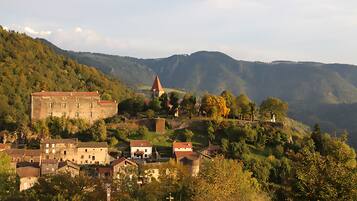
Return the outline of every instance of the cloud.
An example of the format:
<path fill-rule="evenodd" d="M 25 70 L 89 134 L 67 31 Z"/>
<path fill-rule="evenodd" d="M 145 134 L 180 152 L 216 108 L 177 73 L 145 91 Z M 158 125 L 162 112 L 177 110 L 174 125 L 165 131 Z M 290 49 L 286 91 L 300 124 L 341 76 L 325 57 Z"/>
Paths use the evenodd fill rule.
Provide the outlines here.
<path fill-rule="evenodd" d="M 27 26 L 25 28 L 24 26 L 24 31 L 29 34 L 31 35 L 38 36 L 47 36 L 51 34 L 52 32 L 47 30 L 45 31 L 36 31 L 32 28 Z"/>

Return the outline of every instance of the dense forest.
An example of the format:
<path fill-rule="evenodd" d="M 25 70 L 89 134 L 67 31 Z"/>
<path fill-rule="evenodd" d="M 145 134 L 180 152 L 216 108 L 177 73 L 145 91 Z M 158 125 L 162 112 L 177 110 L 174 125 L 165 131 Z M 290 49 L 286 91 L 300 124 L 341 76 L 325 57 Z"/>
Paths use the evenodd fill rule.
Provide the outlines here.
<path fill-rule="evenodd" d="M 119 101 L 131 94 L 127 87 L 119 81 L 109 78 L 94 68 L 79 64 L 73 60 L 57 54 L 50 48 L 39 41 L 35 40 L 24 34 L 17 33 L 13 31 L 6 31 L 0 27 L 0 123 L 0 129 L 5 129 L 12 130 L 20 125 L 29 123 L 30 93 L 44 90 L 47 91 L 98 91 L 106 97 Z"/>

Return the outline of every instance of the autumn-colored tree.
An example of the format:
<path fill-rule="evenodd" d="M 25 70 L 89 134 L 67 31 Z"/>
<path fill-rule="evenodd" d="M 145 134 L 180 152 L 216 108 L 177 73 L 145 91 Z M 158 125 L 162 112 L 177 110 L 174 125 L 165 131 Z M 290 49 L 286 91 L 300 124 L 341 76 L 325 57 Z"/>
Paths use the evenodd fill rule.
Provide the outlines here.
<path fill-rule="evenodd" d="M 233 93 L 230 91 L 226 90 L 221 93 L 221 96 L 225 99 L 227 107 L 230 109 L 229 116 L 232 118 L 234 118 L 238 116 L 239 114 L 239 109 L 237 104 L 237 100 Z"/>
<path fill-rule="evenodd" d="M 201 103 L 201 110 L 205 112 L 210 116 L 215 118 L 220 117 L 227 117 L 227 116 L 229 113 L 230 109 L 226 106 L 226 102 L 224 98 L 220 96 L 210 95 L 206 94 L 208 95 L 203 96 Z"/>
<path fill-rule="evenodd" d="M 269 200 L 269 196 L 261 190 L 258 183 L 256 179 L 252 178 L 252 173 L 244 170 L 243 168 L 243 164 L 235 160 L 225 159 L 222 157 L 217 157 L 209 161 L 205 161 L 201 169 L 195 184 L 195 192 L 193 200 L 198 201 L 206 201 L 210 200 L 221 201 L 262 201 Z"/>

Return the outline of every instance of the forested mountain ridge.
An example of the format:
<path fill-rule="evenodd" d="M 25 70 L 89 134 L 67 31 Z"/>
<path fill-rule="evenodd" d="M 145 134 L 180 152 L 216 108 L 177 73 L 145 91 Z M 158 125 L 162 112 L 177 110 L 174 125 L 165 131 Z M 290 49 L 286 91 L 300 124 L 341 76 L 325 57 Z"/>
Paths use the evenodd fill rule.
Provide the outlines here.
<path fill-rule="evenodd" d="M 66 55 L 81 63 L 93 66 L 104 72 L 114 76 L 132 85 L 139 84 L 151 85 L 154 75 L 158 74 L 165 87 L 178 88 L 197 93 L 207 92 L 219 94 L 226 89 L 236 94 L 245 93 L 258 103 L 269 96 L 279 97 L 289 103 L 289 116 L 310 125 L 320 123 L 322 128 L 331 132 L 335 131 L 340 132 L 345 129 L 352 133 L 352 143 L 357 147 L 357 128 L 353 125 L 357 116 L 354 111 L 354 105 L 357 101 L 357 66 L 344 64 L 327 64 L 315 62 L 305 62 L 277 61 L 269 63 L 244 61 L 234 59 L 220 52 L 201 51 L 188 55 L 174 55 L 167 58 L 151 59 L 140 59 L 102 54 L 67 51 L 62 50 L 47 41 L 43 41 L 53 47 L 58 52 Z M 340 107 L 345 113 L 341 118 Z"/>
<path fill-rule="evenodd" d="M 44 90 L 47 91 L 98 91 L 102 94 L 107 94 L 106 96 L 119 101 L 127 97 L 132 93 L 125 85 L 118 81 L 109 78 L 94 68 L 79 64 L 73 60 L 56 53 L 50 48 L 39 41 L 33 39 L 26 35 L 11 31 L 7 31 L 0 27 L 0 109 L 0 124 L 2 129 L 16 128 L 21 124 L 25 124 L 29 122 L 30 100 L 30 93 Z"/>

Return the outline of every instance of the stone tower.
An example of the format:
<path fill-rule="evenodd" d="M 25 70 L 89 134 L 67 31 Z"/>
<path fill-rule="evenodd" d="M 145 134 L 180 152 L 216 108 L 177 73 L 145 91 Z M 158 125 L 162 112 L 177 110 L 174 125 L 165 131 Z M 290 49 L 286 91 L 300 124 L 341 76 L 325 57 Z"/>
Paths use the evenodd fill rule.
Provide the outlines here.
<path fill-rule="evenodd" d="M 156 76 L 153 84 L 151 89 L 152 93 L 152 96 L 155 97 L 160 97 L 163 93 L 164 95 L 164 91 L 159 78 L 160 77 Z"/>

